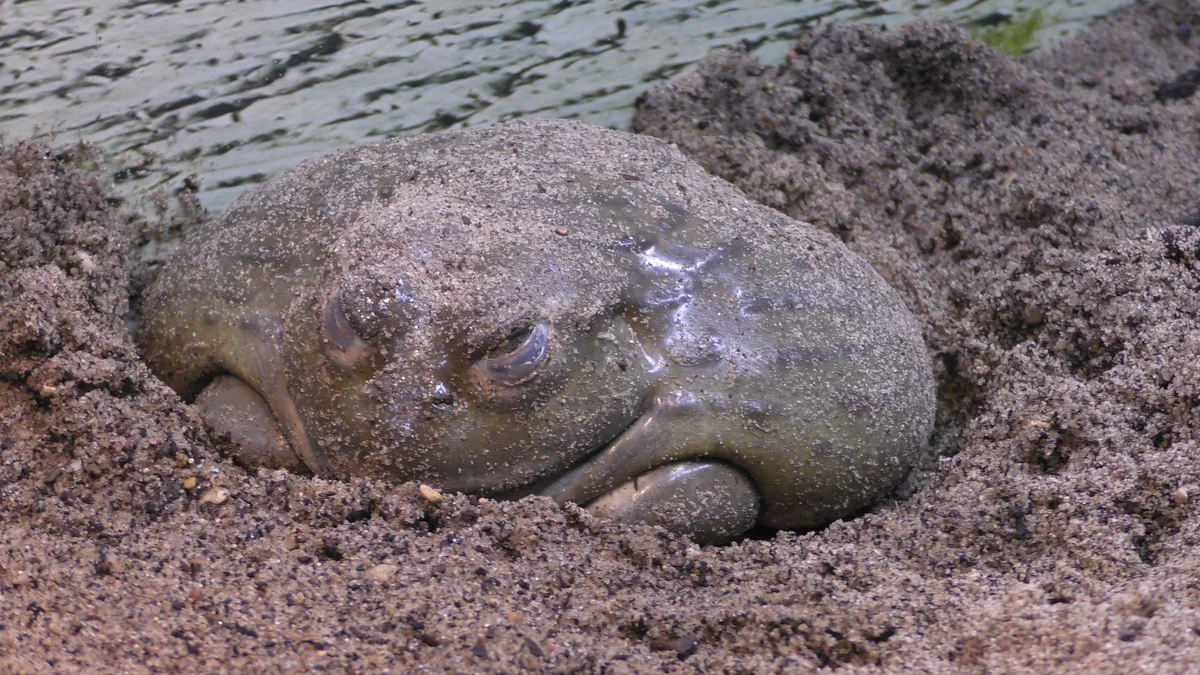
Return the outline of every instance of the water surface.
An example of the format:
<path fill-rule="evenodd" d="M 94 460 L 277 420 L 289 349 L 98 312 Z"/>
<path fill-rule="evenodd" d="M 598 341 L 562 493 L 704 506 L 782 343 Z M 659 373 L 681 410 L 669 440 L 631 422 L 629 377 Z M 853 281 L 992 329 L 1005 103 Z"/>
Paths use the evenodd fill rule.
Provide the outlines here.
<path fill-rule="evenodd" d="M 159 187 L 169 192 L 199 178 L 201 203 L 217 211 L 250 184 L 261 182 L 307 158 L 339 147 L 388 136 L 494 122 L 524 115 L 576 117 L 607 126 L 627 128 L 636 96 L 722 46 L 744 41 L 764 62 L 778 62 L 802 32 L 827 22 L 901 23 L 916 16 L 949 18 L 966 26 L 995 24 L 1040 8 L 1049 19 L 1035 38 L 1043 44 L 1067 36 L 1129 0 L 977 1 L 939 2 L 904 0 L 675 0 L 604 2 L 591 0 L 316 2 L 308 0 L 0 0 L 0 137 L 44 136 L 63 143 L 85 138 L 97 148 L 121 195 L 147 195 Z"/>

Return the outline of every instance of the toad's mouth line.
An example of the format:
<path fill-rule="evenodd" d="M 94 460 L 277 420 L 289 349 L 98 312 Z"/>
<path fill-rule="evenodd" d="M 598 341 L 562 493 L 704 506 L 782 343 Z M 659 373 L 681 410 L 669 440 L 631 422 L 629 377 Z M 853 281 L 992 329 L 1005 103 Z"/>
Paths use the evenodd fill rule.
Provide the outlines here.
<path fill-rule="evenodd" d="M 713 447 L 713 441 L 692 422 L 701 412 L 698 398 L 689 392 L 673 391 L 653 396 L 645 407 L 645 412 L 611 441 L 551 482 L 532 492 L 550 497 L 560 504 L 567 502 L 586 504 L 644 473 L 670 461 L 682 459 L 698 459 L 707 455 Z"/>
<path fill-rule="evenodd" d="M 552 486 L 559 484 L 568 476 L 585 471 L 590 462 L 594 460 L 606 452 L 608 448 L 625 436 L 631 429 L 643 422 L 650 411 L 646 411 L 633 418 L 626 426 L 603 442 L 599 443 L 585 455 L 563 470 L 555 473 L 549 473 L 529 482 L 514 488 L 506 489 L 487 495 L 498 499 L 517 500 L 532 495 L 552 496 L 546 491 Z"/>
<path fill-rule="evenodd" d="M 631 420 L 629 424 L 561 473 L 547 475 L 521 486 L 494 494 L 494 498 L 515 500 L 532 495 L 549 496 L 560 504 L 570 501 L 583 505 L 647 471 L 676 458 L 698 459 L 706 455 L 706 451 L 669 445 L 675 435 L 669 427 L 684 421 L 669 419 L 693 415 L 699 407 L 694 396 L 678 392 L 666 395 L 651 395 L 642 407 L 642 412 Z"/>

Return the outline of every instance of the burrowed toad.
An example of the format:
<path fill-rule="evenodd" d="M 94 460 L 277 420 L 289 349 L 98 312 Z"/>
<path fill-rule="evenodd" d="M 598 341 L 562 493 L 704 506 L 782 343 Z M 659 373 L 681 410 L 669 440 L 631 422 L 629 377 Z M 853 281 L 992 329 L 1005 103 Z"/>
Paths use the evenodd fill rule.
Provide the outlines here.
<path fill-rule="evenodd" d="M 756 523 L 773 528 L 811 528 L 862 509 L 901 480 L 928 440 L 934 413 L 932 370 L 915 322 L 894 290 L 836 239 L 754 203 L 661 141 L 569 121 L 523 120 L 486 128 L 404 138 L 339 151 L 311 161 L 248 193 L 188 239 L 164 270 L 146 301 L 140 341 L 150 367 L 185 398 L 194 399 L 211 425 L 233 436 L 247 464 L 306 469 L 319 476 L 384 475 L 484 495 L 544 494 L 626 521 L 656 523 L 706 542 L 730 539 Z"/>

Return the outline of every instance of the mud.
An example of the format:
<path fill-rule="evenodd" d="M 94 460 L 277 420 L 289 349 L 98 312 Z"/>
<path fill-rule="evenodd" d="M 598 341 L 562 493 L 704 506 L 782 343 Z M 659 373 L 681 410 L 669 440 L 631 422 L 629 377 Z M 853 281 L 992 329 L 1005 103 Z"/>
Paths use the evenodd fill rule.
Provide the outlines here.
<path fill-rule="evenodd" d="M 542 499 L 488 501 L 363 480 L 337 483 L 274 472 L 248 473 L 227 461 L 187 408 L 141 364 L 123 323 L 129 268 L 123 256 L 126 227 L 74 157 L 33 145 L 5 145 L 0 168 L 0 514 L 0 672 L 295 672 L 813 672 L 1188 672 L 1200 659 L 1198 378 L 1200 290 L 1200 147 L 1194 141 L 1200 15 L 1192 4 L 1168 3 L 1126 9 L 1059 49 L 1011 62 L 945 24 L 828 28 L 802 39 L 786 64 L 775 68 L 729 52 L 645 96 L 634 126 L 668 139 L 755 198 L 835 233 L 893 283 L 918 316 L 938 372 L 941 416 L 935 441 L 940 457 L 915 475 L 894 501 L 818 532 L 769 534 L 723 548 L 701 548 L 651 529 L 619 527 Z"/>

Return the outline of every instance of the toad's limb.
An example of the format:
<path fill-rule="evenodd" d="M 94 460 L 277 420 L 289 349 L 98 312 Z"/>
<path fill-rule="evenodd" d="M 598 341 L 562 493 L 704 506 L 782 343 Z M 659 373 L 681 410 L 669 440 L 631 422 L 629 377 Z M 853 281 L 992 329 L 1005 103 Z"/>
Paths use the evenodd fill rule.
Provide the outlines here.
<path fill-rule="evenodd" d="M 718 544 L 730 541 L 752 528 L 759 516 L 759 494 L 744 473 L 726 463 L 710 461 L 687 461 L 668 464 L 651 470 L 618 487 L 588 504 L 587 509 L 594 514 L 622 522 L 658 525 L 669 531 L 687 535 L 700 544 Z"/>

